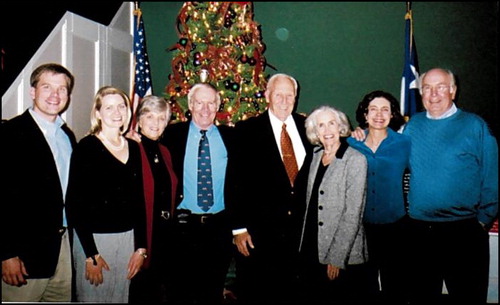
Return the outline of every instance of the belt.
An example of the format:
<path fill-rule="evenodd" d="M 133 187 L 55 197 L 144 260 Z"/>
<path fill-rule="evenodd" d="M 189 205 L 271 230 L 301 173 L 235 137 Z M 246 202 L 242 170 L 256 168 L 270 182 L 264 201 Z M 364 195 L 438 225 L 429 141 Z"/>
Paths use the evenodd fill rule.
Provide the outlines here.
<path fill-rule="evenodd" d="M 211 222 L 215 219 L 222 215 L 222 212 L 217 213 L 213 214 L 214 213 L 198 214 L 193 214 L 190 210 L 186 210 L 182 209 L 177 211 L 176 215 L 176 219 L 177 223 L 182 224 L 202 224 L 200 225 L 206 224 Z"/>
<path fill-rule="evenodd" d="M 196 223 L 205 224 L 213 218 L 215 214 L 191 214 L 189 217 L 189 221 L 196 222 Z"/>
<path fill-rule="evenodd" d="M 65 227 L 61 227 L 58 231 L 59 234 L 62 235 L 66 232 L 67 228 Z"/>

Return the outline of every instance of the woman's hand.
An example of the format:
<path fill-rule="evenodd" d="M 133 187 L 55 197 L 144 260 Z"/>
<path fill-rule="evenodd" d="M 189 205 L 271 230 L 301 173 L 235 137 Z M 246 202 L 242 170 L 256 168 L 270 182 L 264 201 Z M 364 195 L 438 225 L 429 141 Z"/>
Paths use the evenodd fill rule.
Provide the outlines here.
<path fill-rule="evenodd" d="M 327 267 L 327 275 L 330 280 L 334 280 L 339 277 L 340 272 L 340 268 L 330 264 L 328 264 Z"/>
<path fill-rule="evenodd" d="M 90 257 L 86 259 L 86 267 L 85 276 L 86 280 L 89 280 L 90 284 L 93 285 L 97 286 L 103 283 L 103 276 L 102 269 L 109 271 L 110 269 L 107 263 L 104 259 L 103 257 L 98 254 L 94 255 L 94 259 Z"/>
<path fill-rule="evenodd" d="M 132 279 L 140 270 L 143 264 L 145 259 L 147 258 L 146 249 L 142 248 L 139 248 L 138 250 L 133 253 L 129 261 L 128 268 L 128 272 L 127 279 Z"/>

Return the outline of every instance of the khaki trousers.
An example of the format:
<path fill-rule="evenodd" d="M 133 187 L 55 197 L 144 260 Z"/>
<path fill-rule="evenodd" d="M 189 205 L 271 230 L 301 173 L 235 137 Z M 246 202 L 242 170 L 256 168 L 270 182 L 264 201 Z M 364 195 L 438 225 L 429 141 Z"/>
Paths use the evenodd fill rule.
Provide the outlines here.
<path fill-rule="evenodd" d="M 59 258 L 55 273 L 51 278 L 35 279 L 28 279 L 27 284 L 20 287 L 9 285 L 2 281 L 2 302 L 71 302 L 71 282 L 72 278 L 70 248 L 68 229 L 62 236 Z"/>

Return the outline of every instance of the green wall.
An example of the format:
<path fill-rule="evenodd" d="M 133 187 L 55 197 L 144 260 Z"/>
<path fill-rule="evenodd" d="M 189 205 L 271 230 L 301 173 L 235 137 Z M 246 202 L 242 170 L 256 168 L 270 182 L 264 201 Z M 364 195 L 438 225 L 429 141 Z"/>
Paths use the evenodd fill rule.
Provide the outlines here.
<path fill-rule="evenodd" d="M 399 99 L 401 78 L 404 59 L 404 39 L 406 2 L 254 2 L 254 18 L 261 26 L 263 41 L 267 48 L 264 54 L 268 62 L 280 72 L 290 74 L 298 80 L 301 88 L 298 108 L 300 112 L 309 113 L 318 105 L 329 104 L 343 110 L 356 127 L 354 112 L 357 104 L 366 93 L 379 89 L 388 91 Z M 457 76 L 459 88 L 458 106 L 484 117 L 496 134 L 497 129 L 498 99 L 497 91 L 498 75 L 497 30 L 498 2 L 413 2 L 414 30 L 420 73 L 437 66 L 451 69 Z M 171 68 L 172 55 L 167 49 L 178 41 L 175 25 L 176 18 L 183 2 L 141 2 L 147 37 L 147 45 L 151 63 L 154 94 L 163 95 Z M 268 67 L 266 71 L 272 74 L 277 72 Z M 288 38 L 284 39 L 284 32 L 288 32 Z"/>

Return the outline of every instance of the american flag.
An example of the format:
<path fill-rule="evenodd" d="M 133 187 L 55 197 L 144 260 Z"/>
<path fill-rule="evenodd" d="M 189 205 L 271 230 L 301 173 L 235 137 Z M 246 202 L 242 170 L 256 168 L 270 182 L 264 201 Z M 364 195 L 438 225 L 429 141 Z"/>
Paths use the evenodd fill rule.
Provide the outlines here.
<path fill-rule="evenodd" d="M 418 70 L 418 64 L 415 43 L 413 33 L 413 22 L 411 6 L 411 2 L 407 2 L 407 9 L 405 17 L 406 26 L 405 31 L 405 59 L 401 85 L 401 113 L 405 118 L 407 120 L 418 111 L 420 106 L 418 88 L 417 84 L 419 75 Z"/>
<path fill-rule="evenodd" d="M 135 114 L 137 107 L 144 96 L 152 94 L 152 87 L 150 69 L 149 61 L 146 46 L 146 40 L 143 20 L 142 19 L 142 13 L 138 7 L 134 12 L 134 43 L 135 75 L 134 79 L 132 108 L 133 116 L 131 127 L 136 130 L 136 121 Z"/>

